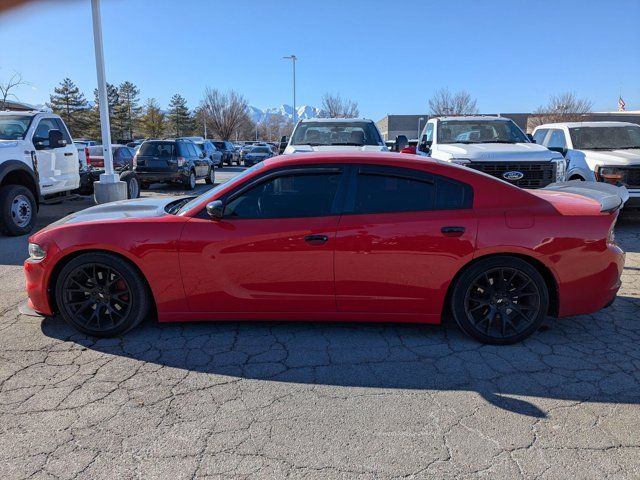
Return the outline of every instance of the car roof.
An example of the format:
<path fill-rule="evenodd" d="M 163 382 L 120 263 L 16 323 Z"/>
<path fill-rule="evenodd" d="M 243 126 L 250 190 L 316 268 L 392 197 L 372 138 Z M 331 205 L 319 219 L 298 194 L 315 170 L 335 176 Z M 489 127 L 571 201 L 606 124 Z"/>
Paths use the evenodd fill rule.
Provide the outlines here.
<path fill-rule="evenodd" d="M 371 119 L 361 118 L 312 118 L 310 119 L 305 119 L 300 121 L 300 123 L 308 123 L 312 122 L 325 123 L 325 122 L 330 123 L 343 123 L 364 122 L 368 122 L 375 123 Z"/>
<path fill-rule="evenodd" d="M 342 151 L 338 152 L 308 152 L 295 154 L 279 155 L 270 159 L 265 161 L 265 164 L 274 167 L 292 165 L 301 165 L 317 163 L 356 163 L 360 162 L 369 163 L 391 164 L 395 161 L 401 161 L 405 163 L 413 163 L 417 165 L 424 165 L 425 162 L 431 162 L 447 166 L 453 166 L 458 167 L 458 165 L 452 163 L 413 154 L 407 154 L 388 152 L 355 152 Z"/>
<path fill-rule="evenodd" d="M 439 121 L 511 121 L 511 119 L 506 117 L 490 116 L 483 116 L 475 115 L 477 116 L 470 115 L 472 116 L 449 116 L 435 117 Z"/>
<path fill-rule="evenodd" d="M 6 116 L 10 115 L 13 116 L 17 115 L 24 116 L 30 116 L 32 117 L 37 115 L 41 115 L 54 117 L 59 118 L 58 115 L 51 112 L 39 111 L 32 110 L 28 111 L 12 110 L 0 110 L 0 116 Z"/>
<path fill-rule="evenodd" d="M 550 123 L 541 125 L 535 128 L 537 129 L 546 128 L 553 128 L 566 127 L 570 128 L 583 127 L 614 127 L 635 126 L 639 125 L 634 123 L 629 122 L 607 121 L 591 121 L 589 122 L 566 122 Z"/>

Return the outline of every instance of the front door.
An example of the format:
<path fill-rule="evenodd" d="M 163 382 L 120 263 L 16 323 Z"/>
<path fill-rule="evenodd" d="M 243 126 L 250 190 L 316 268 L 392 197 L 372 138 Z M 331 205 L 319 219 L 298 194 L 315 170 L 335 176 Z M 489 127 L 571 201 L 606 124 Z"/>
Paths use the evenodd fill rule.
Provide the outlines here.
<path fill-rule="evenodd" d="M 36 154 L 40 184 L 41 194 L 46 195 L 72 190 L 79 187 L 79 163 L 77 159 L 77 150 L 63 122 L 56 118 L 42 118 L 36 126 L 32 137 L 32 141 L 36 149 Z M 52 148 L 49 144 L 49 130 L 59 130 L 67 144 L 62 147 Z"/>
<path fill-rule="evenodd" d="M 384 166 L 354 166 L 345 211 L 338 225 L 335 260 L 336 296 L 338 311 L 410 314 L 439 314 L 448 284 L 461 266 L 472 258 L 475 244 L 477 221 L 473 213 L 471 187 L 451 179 L 414 170 Z"/>
<path fill-rule="evenodd" d="M 343 169 L 339 167 L 304 167 L 271 172 L 252 182 L 250 186 L 242 185 L 223 200 L 226 204 L 223 219 L 212 219 L 204 215 L 191 219 L 186 225 L 180 240 L 180 259 L 184 285 L 191 311 L 199 312 L 335 312 L 334 271 L 333 260 L 336 230 L 338 223 L 338 190 L 342 183 Z"/>

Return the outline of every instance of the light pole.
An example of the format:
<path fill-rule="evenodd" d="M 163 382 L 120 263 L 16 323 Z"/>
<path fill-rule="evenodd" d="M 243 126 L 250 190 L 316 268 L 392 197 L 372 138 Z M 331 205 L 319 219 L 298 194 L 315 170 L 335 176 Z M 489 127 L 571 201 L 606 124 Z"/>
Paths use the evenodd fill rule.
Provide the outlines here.
<path fill-rule="evenodd" d="M 283 59 L 288 59 L 292 60 L 293 72 L 293 121 L 295 127 L 297 120 L 296 97 L 296 64 L 297 58 L 294 54 L 287 56 L 283 57 Z"/>
<path fill-rule="evenodd" d="M 420 138 L 421 126 L 421 122 L 425 120 L 423 119 L 425 118 L 421 117 L 418 120 L 418 132 L 417 136 L 418 140 Z"/>
<path fill-rule="evenodd" d="M 100 5 L 99 0 L 91 0 L 92 10 L 93 29 L 99 99 L 99 105 L 101 128 L 105 173 L 101 174 L 99 182 L 94 182 L 94 198 L 96 203 L 105 203 L 127 198 L 127 186 L 125 182 L 120 181 L 119 174 L 114 173 L 109 120 L 109 109 L 107 93 L 101 22 Z"/>

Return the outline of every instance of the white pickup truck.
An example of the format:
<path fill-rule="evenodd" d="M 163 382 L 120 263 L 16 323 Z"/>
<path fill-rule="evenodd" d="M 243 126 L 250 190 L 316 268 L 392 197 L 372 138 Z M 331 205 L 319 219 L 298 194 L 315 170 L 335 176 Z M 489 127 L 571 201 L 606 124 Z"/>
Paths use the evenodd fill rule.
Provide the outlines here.
<path fill-rule="evenodd" d="M 565 180 L 565 159 L 559 153 L 532 142 L 527 136 L 512 120 L 503 117 L 481 116 L 461 116 L 459 117 L 438 117 L 429 119 L 422 132 L 417 147 L 417 154 L 463 165 L 502 179 L 523 188 L 542 188 L 551 183 Z"/>
<path fill-rule="evenodd" d="M 65 196 L 79 187 L 80 180 L 78 151 L 72 142 L 68 129 L 60 117 L 55 114 L 35 111 L 30 112 L 0 111 L 0 231 L 6 234 L 15 236 L 29 233 L 35 225 L 40 201 Z"/>
<path fill-rule="evenodd" d="M 344 118 L 315 118 L 299 121 L 294 130 L 290 139 L 283 137 L 280 143 L 280 152 L 285 154 L 321 151 L 327 152 L 334 151 L 363 151 L 367 152 L 378 151 L 389 151 L 377 127 L 373 121 L 368 119 Z"/>
<path fill-rule="evenodd" d="M 596 181 L 627 186 L 629 197 L 624 208 L 640 208 L 640 125 L 624 122 L 566 122 L 541 125 L 534 130 L 533 135 L 536 142 L 563 154 L 568 162 L 567 179 L 573 180 Z"/>

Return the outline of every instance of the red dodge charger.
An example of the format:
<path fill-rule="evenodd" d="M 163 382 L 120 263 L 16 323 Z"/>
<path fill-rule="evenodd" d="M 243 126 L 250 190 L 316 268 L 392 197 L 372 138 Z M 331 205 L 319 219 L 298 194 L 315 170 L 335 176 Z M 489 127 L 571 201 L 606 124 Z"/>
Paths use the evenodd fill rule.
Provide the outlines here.
<path fill-rule="evenodd" d="M 409 155 L 385 153 L 311 154 L 275 157 L 255 165 L 232 180 L 197 197 L 147 198 L 99 205 L 68 216 L 32 236 L 25 268 L 30 307 L 44 315 L 59 314 L 78 330 L 94 336 L 116 336 L 138 325 L 149 311 L 155 311 L 160 322 L 206 320 L 252 320 L 375 321 L 439 323 L 445 311 L 450 311 L 463 331 L 484 343 L 505 344 L 520 341 L 534 332 L 547 315 L 558 317 L 594 312 L 612 303 L 620 285 L 625 253 L 614 243 L 613 228 L 626 191 L 615 186 L 584 182 L 569 182 L 538 190 L 525 190 L 468 168 Z"/>

